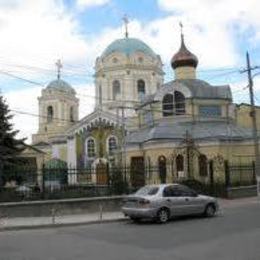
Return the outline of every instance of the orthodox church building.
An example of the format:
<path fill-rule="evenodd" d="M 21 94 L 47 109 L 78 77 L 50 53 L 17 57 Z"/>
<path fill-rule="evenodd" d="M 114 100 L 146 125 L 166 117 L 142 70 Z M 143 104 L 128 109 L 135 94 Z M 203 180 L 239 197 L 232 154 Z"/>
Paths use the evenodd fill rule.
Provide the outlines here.
<path fill-rule="evenodd" d="M 199 61 L 197 57 L 186 48 L 183 34 L 181 34 L 181 46 L 177 53 L 172 56 L 171 63 L 175 77 L 172 81 L 164 83 L 163 65 L 160 56 L 153 51 L 148 45 L 139 39 L 129 37 L 127 32 L 124 38 L 118 39 L 111 43 L 96 60 L 94 77 L 95 85 L 96 102 L 94 111 L 80 120 L 78 115 L 79 101 L 72 86 L 60 78 L 60 62 L 57 63 L 58 69 L 58 77 L 45 88 L 39 98 L 39 128 L 37 133 L 33 135 L 32 139 L 34 147 L 45 152 L 45 161 L 55 158 L 66 162 L 68 167 L 78 169 L 90 169 L 97 173 L 97 178 L 91 181 L 101 184 L 105 184 L 107 180 L 98 177 L 100 171 L 107 171 L 114 166 L 129 166 L 128 179 L 132 185 L 142 185 L 146 183 L 171 182 L 180 178 L 196 178 L 200 180 L 209 181 L 213 179 L 223 179 L 224 171 L 224 161 L 238 161 L 242 159 L 248 162 L 254 160 L 252 133 L 249 114 L 244 112 L 243 105 L 237 106 L 233 103 L 231 90 L 229 85 L 219 86 L 213 86 L 206 82 L 197 78 L 196 72 Z M 73 182 L 78 182 L 77 177 Z"/>

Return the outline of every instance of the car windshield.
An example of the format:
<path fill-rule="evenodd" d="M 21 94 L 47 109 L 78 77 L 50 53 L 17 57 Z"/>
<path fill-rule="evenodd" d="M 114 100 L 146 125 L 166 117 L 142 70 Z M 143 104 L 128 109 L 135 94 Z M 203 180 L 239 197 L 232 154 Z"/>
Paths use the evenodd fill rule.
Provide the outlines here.
<path fill-rule="evenodd" d="M 159 188 L 157 187 L 156 187 L 147 186 L 143 187 L 136 192 L 136 195 L 154 195 L 158 192 Z"/>

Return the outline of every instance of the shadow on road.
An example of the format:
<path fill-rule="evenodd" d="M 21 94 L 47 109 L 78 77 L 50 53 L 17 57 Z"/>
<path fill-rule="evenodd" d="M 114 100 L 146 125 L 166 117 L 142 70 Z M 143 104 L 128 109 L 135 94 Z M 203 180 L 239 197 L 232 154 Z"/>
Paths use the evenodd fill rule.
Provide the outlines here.
<path fill-rule="evenodd" d="M 172 223 L 176 223 L 191 222 L 205 220 L 210 220 L 216 218 L 223 217 L 223 214 L 217 214 L 217 215 L 211 218 L 209 218 L 202 216 L 180 216 L 171 218 L 168 222 L 163 224 L 159 223 L 155 220 L 148 219 L 144 219 L 136 221 L 130 220 L 130 218 L 127 222 L 126 220 L 126 224 L 141 225 L 165 225 Z"/>

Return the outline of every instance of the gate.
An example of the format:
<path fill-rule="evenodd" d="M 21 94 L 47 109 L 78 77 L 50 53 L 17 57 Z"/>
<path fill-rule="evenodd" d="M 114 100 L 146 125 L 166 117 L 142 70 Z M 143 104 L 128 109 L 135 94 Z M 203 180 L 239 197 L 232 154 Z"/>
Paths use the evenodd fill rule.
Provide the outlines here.
<path fill-rule="evenodd" d="M 108 183 L 108 167 L 107 163 L 104 163 L 100 161 L 97 165 L 96 168 L 96 181 L 97 185 L 107 185 Z"/>

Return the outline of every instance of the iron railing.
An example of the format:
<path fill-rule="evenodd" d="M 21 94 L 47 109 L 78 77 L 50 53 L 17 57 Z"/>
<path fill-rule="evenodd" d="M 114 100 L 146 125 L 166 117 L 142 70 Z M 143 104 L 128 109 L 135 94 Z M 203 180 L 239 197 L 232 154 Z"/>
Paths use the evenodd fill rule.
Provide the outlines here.
<path fill-rule="evenodd" d="M 105 196 L 125 194 L 129 194 L 145 184 L 151 184 L 169 182 L 176 182 L 183 183 L 200 192 L 211 195 L 218 196 L 225 196 L 227 188 L 233 187 L 254 185 L 256 183 L 254 163 L 246 165 L 230 165 L 225 162 L 225 168 L 223 181 L 215 183 L 214 178 L 210 178 L 210 175 L 197 178 L 189 179 L 178 177 L 174 170 L 173 164 L 166 165 L 166 176 L 160 173 L 158 166 L 150 166 L 137 169 L 136 167 L 114 167 L 94 169 L 92 168 L 80 168 L 82 169 L 71 168 L 49 169 L 43 168 L 39 170 L 31 167 L 16 167 L 5 169 L 0 175 L 1 180 L 0 189 L 0 202 L 12 201 L 73 198 L 84 197 Z"/>

